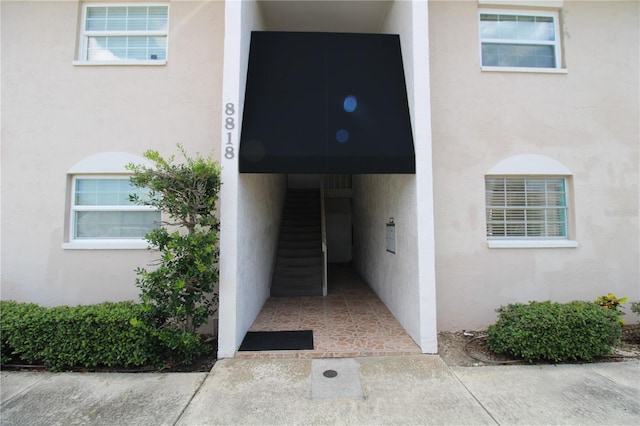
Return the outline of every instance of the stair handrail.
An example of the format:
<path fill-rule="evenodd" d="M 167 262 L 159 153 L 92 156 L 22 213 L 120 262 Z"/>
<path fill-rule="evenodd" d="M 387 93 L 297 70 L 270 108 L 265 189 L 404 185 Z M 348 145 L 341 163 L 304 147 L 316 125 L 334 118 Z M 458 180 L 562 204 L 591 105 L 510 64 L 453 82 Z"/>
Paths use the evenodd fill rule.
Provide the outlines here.
<path fill-rule="evenodd" d="M 321 228 L 322 242 L 323 274 L 323 296 L 327 296 L 327 249 L 326 226 L 325 212 L 324 181 L 325 177 L 322 175 L 320 184 L 321 210 Z"/>

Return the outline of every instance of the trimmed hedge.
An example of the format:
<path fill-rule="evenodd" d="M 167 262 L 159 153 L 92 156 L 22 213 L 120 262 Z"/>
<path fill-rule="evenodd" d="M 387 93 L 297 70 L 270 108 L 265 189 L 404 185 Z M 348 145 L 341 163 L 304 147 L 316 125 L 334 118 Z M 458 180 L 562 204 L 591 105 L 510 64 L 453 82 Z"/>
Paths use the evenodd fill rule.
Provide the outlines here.
<path fill-rule="evenodd" d="M 156 366 L 162 363 L 166 350 L 158 343 L 158 339 L 136 320 L 145 316 L 145 309 L 140 305 L 133 302 L 104 303 L 93 305 L 71 307 L 65 306 L 46 308 L 30 303 L 19 303 L 12 301 L 0 301 L 1 364 L 5 364 L 16 359 L 35 364 L 42 364 L 52 369 L 57 370 L 72 367 L 123 367 Z"/>
<path fill-rule="evenodd" d="M 545 301 L 526 304 L 509 304 L 498 309 L 498 321 L 487 329 L 487 346 L 492 351 L 521 358 L 529 362 L 543 360 L 555 362 L 589 360 L 595 357 L 610 354 L 613 346 L 620 339 L 622 330 L 618 322 L 619 316 L 617 312 L 603 308 L 592 302 L 576 301 L 564 304 Z"/>

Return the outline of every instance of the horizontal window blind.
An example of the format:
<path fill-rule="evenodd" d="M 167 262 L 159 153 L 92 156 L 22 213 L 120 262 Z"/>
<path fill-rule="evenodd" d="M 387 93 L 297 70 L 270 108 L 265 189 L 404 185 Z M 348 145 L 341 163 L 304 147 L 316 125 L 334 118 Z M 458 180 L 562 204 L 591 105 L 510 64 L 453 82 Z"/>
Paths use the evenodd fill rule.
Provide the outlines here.
<path fill-rule="evenodd" d="M 486 191 L 486 212 L 487 234 L 488 238 L 567 238 L 567 212 L 566 183 L 565 178 L 486 177 L 485 181 Z"/>
<path fill-rule="evenodd" d="M 142 201 L 149 196 L 147 190 L 134 187 L 130 184 L 129 179 L 117 178 L 95 178 L 75 177 L 74 182 L 73 200 L 72 209 L 73 239 L 141 239 L 152 230 L 159 227 L 161 216 L 160 212 L 152 208 L 135 204 L 131 201 L 130 196 L 136 194 Z"/>
<path fill-rule="evenodd" d="M 86 5 L 83 32 L 83 59 L 89 61 L 118 61 L 167 60 L 168 11 L 168 5 L 112 5 Z"/>
<path fill-rule="evenodd" d="M 542 15 L 495 13 L 480 13 L 480 31 L 482 66 L 511 67 L 558 68 L 559 64 L 559 51 L 556 16 L 555 14 Z"/>
<path fill-rule="evenodd" d="M 85 30 L 90 31 L 167 31 L 168 17 L 168 6 L 88 6 L 86 8 Z"/>

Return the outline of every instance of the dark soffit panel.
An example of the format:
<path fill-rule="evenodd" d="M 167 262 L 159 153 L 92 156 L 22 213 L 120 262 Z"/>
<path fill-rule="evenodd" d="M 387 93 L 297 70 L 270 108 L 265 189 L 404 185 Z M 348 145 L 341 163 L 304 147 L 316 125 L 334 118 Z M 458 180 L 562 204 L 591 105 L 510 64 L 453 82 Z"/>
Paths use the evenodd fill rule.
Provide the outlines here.
<path fill-rule="evenodd" d="M 240 146 L 239 170 L 243 173 L 351 173 L 356 174 L 415 173 L 415 156 L 399 37 L 395 35 L 370 34 L 273 32 L 252 32 Z"/>

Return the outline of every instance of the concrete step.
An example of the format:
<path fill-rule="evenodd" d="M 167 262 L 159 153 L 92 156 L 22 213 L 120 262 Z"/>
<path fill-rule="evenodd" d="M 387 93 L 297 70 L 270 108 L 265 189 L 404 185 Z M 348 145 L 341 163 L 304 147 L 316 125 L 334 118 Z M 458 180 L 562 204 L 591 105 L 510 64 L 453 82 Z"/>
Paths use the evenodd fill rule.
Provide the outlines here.
<path fill-rule="evenodd" d="M 321 222 L 320 190 L 289 190 L 285 201 L 278 244 L 278 248 L 275 268 L 272 280 L 271 297 L 322 295 L 323 285 L 322 279 L 323 273 L 323 268 Z"/>
<path fill-rule="evenodd" d="M 311 193 L 307 194 L 298 195 L 294 194 L 292 195 L 288 193 L 285 200 L 285 204 L 300 204 L 315 203 L 320 204 L 321 200 L 319 191 L 318 193 L 312 194 Z"/>
<path fill-rule="evenodd" d="M 281 230 L 285 229 L 285 230 L 290 228 L 293 229 L 297 228 L 314 227 L 318 230 L 321 226 L 321 221 L 320 217 L 316 218 L 305 218 L 301 219 L 295 218 L 283 218 L 281 224 Z"/>
<path fill-rule="evenodd" d="M 322 256 L 322 251 L 321 244 L 314 244 L 313 247 L 307 248 L 288 248 L 280 247 L 277 252 L 277 258 L 285 258 L 289 259 L 292 258 L 296 258 L 313 257 Z"/>
<path fill-rule="evenodd" d="M 281 233 L 280 237 L 280 241 L 321 241 L 322 236 L 320 232 L 302 232 L 296 233 L 290 232 L 288 233 Z"/>
<path fill-rule="evenodd" d="M 285 201 L 284 205 L 285 209 L 293 209 L 294 211 L 303 210 L 310 210 L 319 209 L 321 205 L 320 201 L 300 199 L 295 201 L 289 200 Z"/>
<path fill-rule="evenodd" d="M 318 201 L 309 199 L 310 200 L 300 199 L 298 200 L 286 200 L 284 204 L 284 209 L 285 213 L 289 208 L 293 211 L 304 210 L 308 210 L 313 211 L 316 209 L 320 210 L 321 204 L 319 198 Z"/>
<path fill-rule="evenodd" d="M 320 239 L 316 240 L 279 240 L 278 247 L 278 253 L 281 250 L 290 250 L 309 249 L 313 249 L 322 250 L 322 244 Z"/>
<path fill-rule="evenodd" d="M 275 278 L 271 289 L 271 296 L 274 297 L 310 296 L 322 296 L 323 291 L 322 284 L 322 279 L 311 279 L 307 278 L 303 279 L 297 278 L 286 278 L 281 277 Z"/>
<path fill-rule="evenodd" d="M 293 211 L 291 210 L 287 211 L 285 206 L 283 210 L 283 214 L 282 216 L 283 220 L 303 221 L 320 220 L 321 214 L 320 207 L 317 207 L 317 209 L 310 209 L 307 211 Z"/>
<path fill-rule="evenodd" d="M 305 267 L 322 266 L 323 258 L 320 251 L 312 253 L 314 254 L 310 256 L 288 256 L 290 257 L 282 256 L 278 257 L 276 261 L 276 268 L 281 267 Z"/>
<path fill-rule="evenodd" d="M 322 264 L 316 264 L 314 265 L 290 265 L 276 266 L 274 273 L 274 277 L 277 281 L 278 278 L 292 278 L 294 277 L 302 279 L 314 279 L 319 275 L 321 278 L 322 274 Z"/>
<path fill-rule="evenodd" d="M 270 295 L 272 297 L 308 297 L 323 296 L 323 291 L 321 285 L 319 288 L 297 287 L 284 288 L 272 287 Z"/>
<path fill-rule="evenodd" d="M 320 195 L 320 190 L 318 189 L 291 189 L 291 188 L 287 190 L 287 198 L 302 198 L 315 197 L 315 196 L 319 197 Z"/>
<path fill-rule="evenodd" d="M 304 233 L 306 232 L 309 233 L 319 232 L 320 228 L 320 223 L 301 223 L 300 224 L 294 223 L 285 223 L 280 226 L 280 234 L 288 234 L 295 233 L 293 234 Z"/>

